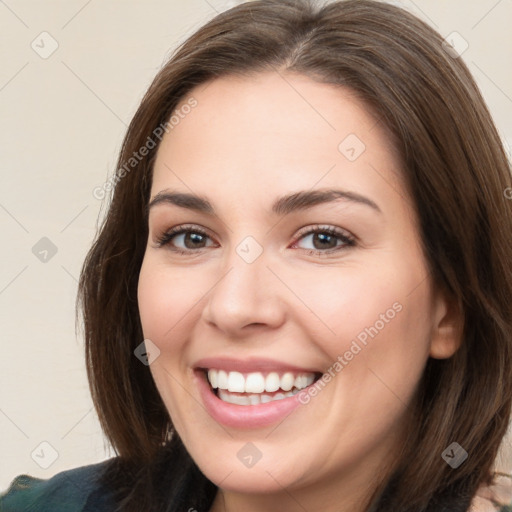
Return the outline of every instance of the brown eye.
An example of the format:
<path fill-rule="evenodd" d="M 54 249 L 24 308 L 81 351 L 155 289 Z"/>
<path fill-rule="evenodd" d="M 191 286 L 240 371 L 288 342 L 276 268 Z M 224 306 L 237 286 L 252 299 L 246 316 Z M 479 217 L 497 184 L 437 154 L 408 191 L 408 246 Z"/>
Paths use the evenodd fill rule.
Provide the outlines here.
<path fill-rule="evenodd" d="M 321 227 L 321 226 L 302 233 L 295 244 L 300 248 L 312 253 L 321 253 L 343 249 L 347 247 L 355 245 L 355 239 L 349 236 L 343 232 L 333 227 Z"/>
<path fill-rule="evenodd" d="M 326 233 L 314 233 L 312 236 L 313 245 L 314 245 L 316 249 L 327 249 L 336 247 L 338 241 L 336 237 L 330 234 Z"/>
<path fill-rule="evenodd" d="M 183 242 L 186 247 L 190 249 L 201 248 L 205 246 L 206 240 L 207 237 L 199 233 L 193 232 L 187 232 L 182 235 L 178 235 L 177 238 L 183 236 Z"/>
<path fill-rule="evenodd" d="M 192 228 L 180 227 L 178 226 L 163 234 L 157 241 L 159 247 L 167 246 L 174 251 L 183 253 L 205 248 L 214 244 L 211 242 L 211 238 L 204 232 L 196 227 Z"/>

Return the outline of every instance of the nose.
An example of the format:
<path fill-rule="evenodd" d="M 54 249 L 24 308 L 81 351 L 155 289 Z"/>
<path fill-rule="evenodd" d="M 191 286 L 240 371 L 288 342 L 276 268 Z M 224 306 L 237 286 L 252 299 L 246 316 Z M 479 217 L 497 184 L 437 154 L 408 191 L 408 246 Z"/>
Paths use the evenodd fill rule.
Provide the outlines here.
<path fill-rule="evenodd" d="M 205 321 L 223 332 L 225 336 L 237 339 L 254 332 L 254 329 L 276 329 L 285 321 L 286 307 L 283 294 L 282 285 L 267 266 L 268 260 L 265 256 L 265 250 L 255 261 L 248 263 L 234 251 L 224 267 L 219 279 L 210 292 L 202 314 Z"/>

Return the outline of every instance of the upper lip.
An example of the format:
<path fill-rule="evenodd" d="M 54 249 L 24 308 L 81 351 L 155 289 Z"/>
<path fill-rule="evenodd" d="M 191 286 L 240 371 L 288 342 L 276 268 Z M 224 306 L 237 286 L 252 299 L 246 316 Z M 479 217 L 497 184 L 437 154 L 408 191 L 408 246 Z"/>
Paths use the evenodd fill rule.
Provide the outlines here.
<path fill-rule="evenodd" d="M 285 362 L 264 358 L 252 358 L 243 360 L 226 357 L 212 357 L 200 359 L 194 364 L 194 368 L 203 370 L 214 369 L 228 371 L 236 371 L 241 373 L 264 372 L 268 372 L 272 371 L 279 372 L 284 372 L 288 371 L 298 373 L 323 373 L 317 368 L 305 367 L 301 367 Z"/>

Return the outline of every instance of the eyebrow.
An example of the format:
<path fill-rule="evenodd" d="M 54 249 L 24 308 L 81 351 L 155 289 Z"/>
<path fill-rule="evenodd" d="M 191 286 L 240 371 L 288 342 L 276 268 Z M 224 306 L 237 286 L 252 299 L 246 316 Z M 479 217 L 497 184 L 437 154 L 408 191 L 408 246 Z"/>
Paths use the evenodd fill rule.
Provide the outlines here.
<path fill-rule="evenodd" d="M 301 191 L 278 198 L 272 205 L 272 212 L 277 215 L 283 216 L 296 211 L 307 209 L 319 204 L 334 202 L 341 199 L 353 203 L 367 206 L 377 212 L 382 214 L 381 210 L 375 202 L 368 198 L 355 192 L 336 189 Z M 153 207 L 159 204 L 170 204 L 202 213 L 214 215 L 215 211 L 212 205 L 206 198 L 193 194 L 163 190 L 155 195 L 148 205 L 148 211 Z"/>

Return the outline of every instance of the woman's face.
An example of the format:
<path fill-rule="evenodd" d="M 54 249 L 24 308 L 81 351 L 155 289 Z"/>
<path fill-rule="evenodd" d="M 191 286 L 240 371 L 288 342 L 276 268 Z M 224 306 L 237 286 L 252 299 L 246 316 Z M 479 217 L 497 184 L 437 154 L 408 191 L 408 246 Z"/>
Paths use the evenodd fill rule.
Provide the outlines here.
<path fill-rule="evenodd" d="M 325 496 L 343 495 L 345 502 L 355 492 L 367 494 L 379 466 L 392 460 L 399 447 L 405 415 L 428 357 L 449 357 L 457 347 L 446 326 L 449 308 L 442 294 L 435 292 L 422 251 L 418 225 L 398 161 L 383 125 L 348 90 L 320 84 L 302 75 L 263 73 L 250 78 L 221 77 L 190 92 L 197 103 L 193 108 L 178 108 L 180 114 L 164 137 L 156 155 L 149 210 L 149 238 L 139 278 L 138 299 L 144 336 L 160 350 L 149 367 L 177 431 L 191 455 L 208 478 L 229 493 L 284 493 L 301 499 L 307 509 L 322 510 L 317 498 L 313 508 L 307 508 L 308 491 L 323 489 Z M 214 391 L 206 376 L 209 369 L 211 383 L 225 389 Z"/>

